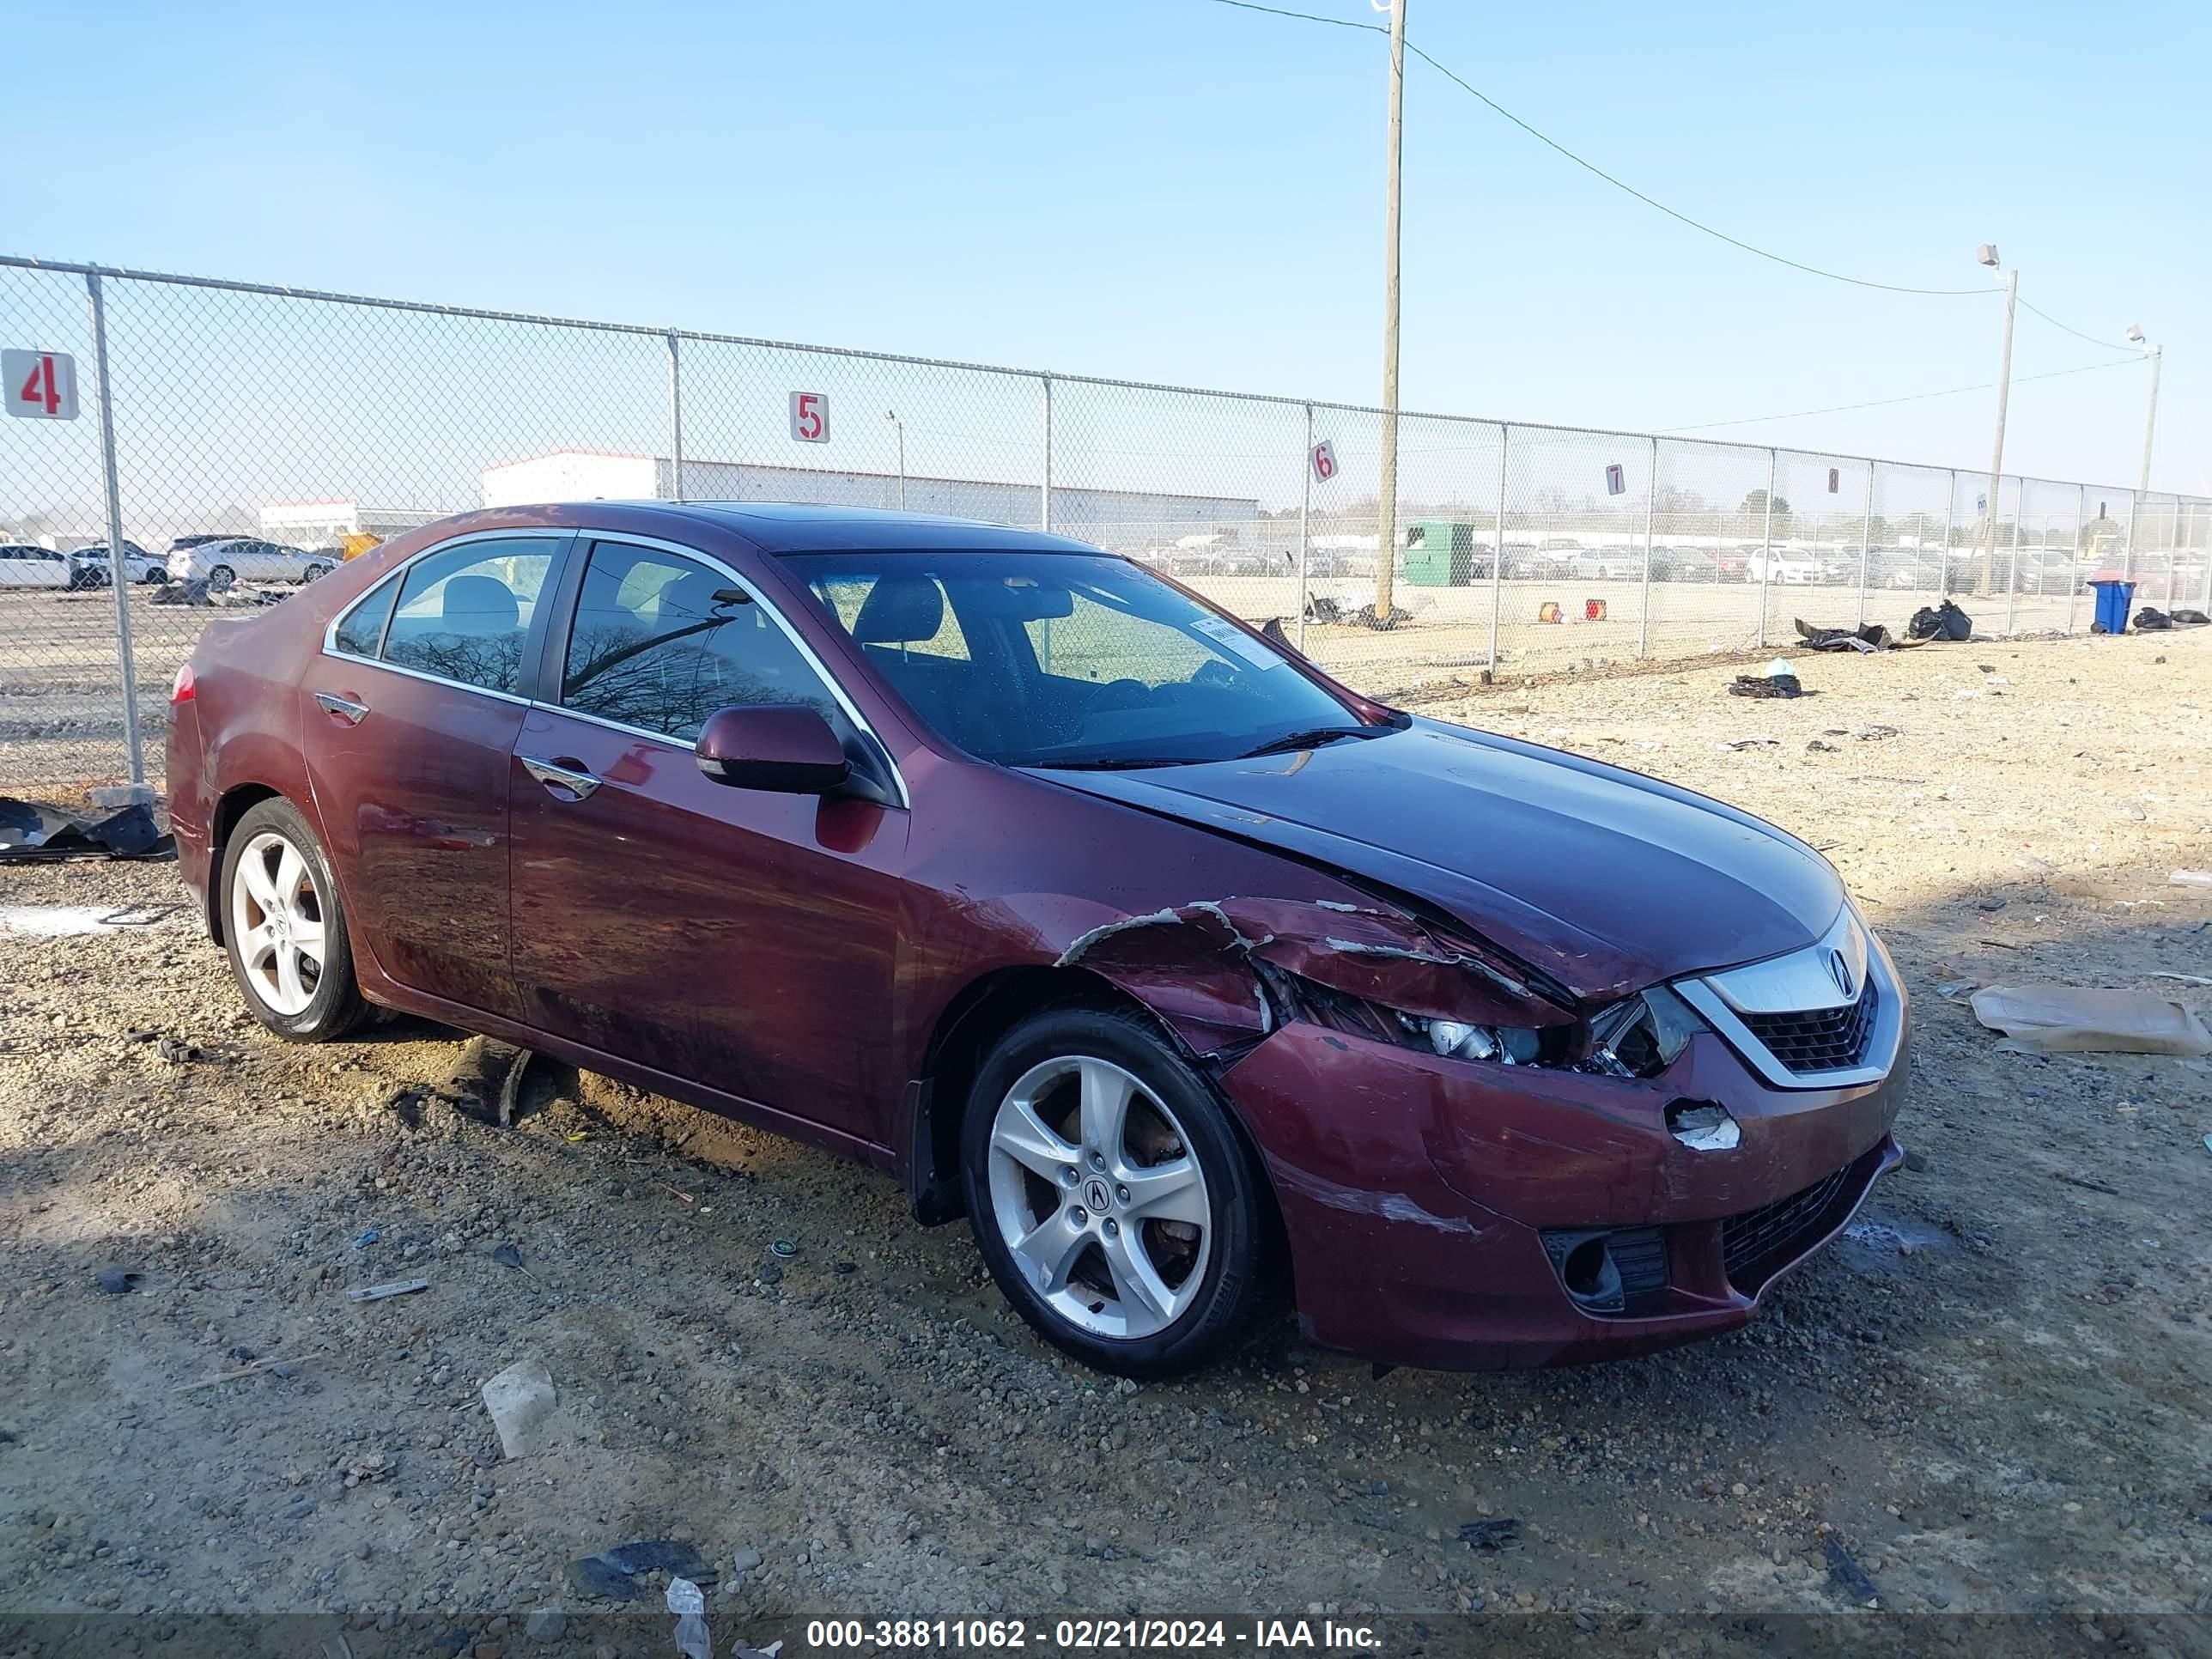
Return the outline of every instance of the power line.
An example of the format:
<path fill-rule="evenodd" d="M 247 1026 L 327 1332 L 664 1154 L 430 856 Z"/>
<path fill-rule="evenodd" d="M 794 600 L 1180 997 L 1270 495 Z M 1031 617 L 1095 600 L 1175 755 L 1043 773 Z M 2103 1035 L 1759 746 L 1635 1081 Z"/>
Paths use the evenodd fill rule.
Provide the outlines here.
<path fill-rule="evenodd" d="M 2125 351 L 2133 349 L 2126 343 L 2118 343 L 2093 337 L 2059 321 L 2023 299 L 2017 301 L 2019 305 L 2047 323 L 2075 337 L 2106 349 Z"/>
<path fill-rule="evenodd" d="M 1992 389 L 1996 383 L 1991 382 L 1904 395 L 1899 397 L 1808 410 L 1656 428 L 1662 435 L 1798 418 L 1910 403 Z M 2014 378 L 2014 384 L 2071 375 L 2116 367 L 2139 366 L 2144 360 L 2139 357 L 2129 357 Z"/>
<path fill-rule="evenodd" d="M 1995 291 L 1980 288 L 1938 289 L 1889 283 L 1852 276 L 1795 260 L 1736 238 L 1655 199 L 1563 145 L 1510 112 L 1408 39 L 1406 48 L 1491 110 L 1579 167 L 1650 207 L 1698 231 L 1756 256 L 1811 275 L 1856 286 L 1904 294 L 1948 297 L 1980 295 Z M 1280 17 L 1373 33 L 1388 33 L 1378 25 L 1256 3 L 1255 0 L 1212 0 L 1215 3 Z M 2091 343 L 2116 349 L 2127 349 L 2075 331 L 2021 300 L 2021 304 L 2047 322 Z"/>

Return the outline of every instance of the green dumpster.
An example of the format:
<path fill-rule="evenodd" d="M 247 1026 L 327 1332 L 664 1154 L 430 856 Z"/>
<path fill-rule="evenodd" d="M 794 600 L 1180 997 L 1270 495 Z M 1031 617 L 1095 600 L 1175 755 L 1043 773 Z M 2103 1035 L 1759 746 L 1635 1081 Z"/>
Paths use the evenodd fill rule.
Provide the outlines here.
<path fill-rule="evenodd" d="M 1473 578 L 1474 558 L 1474 527 L 1469 523 L 1419 519 L 1410 523 L 1406 529 L 1403 562 L 1404 579 L 1410 586 L 1454 586 L 1468 585 Z"/>

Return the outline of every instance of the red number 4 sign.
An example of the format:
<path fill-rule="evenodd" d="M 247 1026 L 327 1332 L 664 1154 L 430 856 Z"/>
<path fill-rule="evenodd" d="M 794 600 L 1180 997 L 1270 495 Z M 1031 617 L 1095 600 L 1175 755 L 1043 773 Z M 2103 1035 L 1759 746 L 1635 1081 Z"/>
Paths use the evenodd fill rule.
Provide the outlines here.
<path fill-rule="evenodd" d="M 9 349 L 0 352 L 0 387 L 4 387 L 9 414 L 27 418 L 74 420 L 79 412 L 74 358 L 67 354 L 34 350 Z"/>
<path fill-rule="evenodd" d="M 830 436 L 826 395 L 817 392 L 793 392 L 790 395 L 790 433 L 793 441 L 813 443 L 826 443 Z"/>

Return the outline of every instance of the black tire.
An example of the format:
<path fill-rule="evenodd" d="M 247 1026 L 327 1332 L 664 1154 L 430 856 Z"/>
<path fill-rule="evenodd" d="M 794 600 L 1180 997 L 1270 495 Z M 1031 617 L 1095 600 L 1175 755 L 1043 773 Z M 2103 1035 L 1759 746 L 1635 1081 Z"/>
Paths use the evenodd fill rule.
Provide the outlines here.
<path fill-rule="evenodd" d="M 968 1211 L 980 1249 L 1004 1297 L 1041 1337 L 1093 1369 L 1141 1380 L 1169 1377 L 1203 1368 L 1243 1340 L 1277 1298 L 1279 1225 L 1263 1175 L 1224 1103 L 1145 1018 L 1133 1013 L 1066 1007 L 1040 1012 L 1022 1022 L 1001 1039 L 980 1068 L 962 1125 L 961 1165 Z M 993 1127 L 1000 1107 L 1017 1082 L 1039 1065 L 1069 1057 L 1103 1060 L 1132 1075 L 1170 1111 L 1206 1183 L 1208 1241 L 1194 1296 L 1180 1316 L 1150 1335 L 1108 1337 L 1085 1329 L 1054 1308 L 1022 1273 L 1001 1231 L 990 1177 Z"/>
<path fill-rule="evenodd" d="M 207 586 L 211 591 L 222 592 L 228 590 L 236 581 L 235 572 L 228 564 L 217 564 L 210 570 L 207 579 Z"/>
<path fill-rule="evenodd" d="M 314 563 L 307 567 L 303 575 L 303 582 L 312 583 L 330 574 L 332 567 L 325 563 Z"/>
<path fill-rule="evenodd" d="M 326 854 L 301 812 L 280 797 L 257 803 L 233 826 L 224 848 L 218 899 L 229 964 L 248 1008 L 270 1031 L 295 1042 L 328 1042 L 345 1038 L 366 1020 L 372 1010 L 359 993 L 347 924 Z M 281 836 L 305 860 L 323 932 L 323 953 L 311 995 L 302 1008 L 287 1014 L 270 1004 L 252 975 L 243 954 L 236 903 L 240 867 L 248 848 L 263 836 Z"/>

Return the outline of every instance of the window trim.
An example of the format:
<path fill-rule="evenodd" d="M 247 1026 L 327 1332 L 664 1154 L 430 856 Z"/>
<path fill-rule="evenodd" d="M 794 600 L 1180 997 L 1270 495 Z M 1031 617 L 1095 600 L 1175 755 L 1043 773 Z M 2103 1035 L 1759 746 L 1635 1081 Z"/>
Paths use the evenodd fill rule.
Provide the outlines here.
<path fill-rule="evenodd" d="M 337 632 L 356 611 L 389 585 L 404 582 L 406 574 L 422 559 L 480 542 L 522 539 L 550 541 L 553 544 L 547 576 L 526 637 L 522 660 L 526 668 L 532 661 L 543 613 L 548 608 L 576 532 L 567 526 L 539 526 L 466 532 L 419 550 L 370 585 L 332 615 L 325 630 L 320 654 L 333 660 L 357 663 L 427 683 L 475 693 L 520 706 L 531 707 L 532 698 L 392 662 L 382 656 L 397 610 L 397 596 L 378 637 L 375 657 L 338 649 Z"/>
<path fill-rule="evenodd" d="M 524 653 L 523 684 L 543 687 L 541 671 L 556 623 L 561 629 L 560 658 L 554 678 L 557 686 L 591 548 L 602 540 L 667 552 L 708 566 L 744 591 L 781 631 L 886 764 L 901 810 L 911 810 L 911 794 L 896 757 L 820 655 L 760 586 L 720 557 L 692 545 L 637 533 L 575 526 L 539 526 L 468 532 L 419 549 L 334 612 L 325 630 L 320 654 L 330 660 L 358 664 L 430 684 L 580 720 L 691 753 L 696 749 L 665 734 L 568 708 L 556 700 L 505 692 L 337 648 L 337 633 L 355 611 L 423 558 L 473 542 L 507 539 L 551 539 L 556 543 L 551 567 L 534 612 Z M 392 622 L 389 615 L 376 646 L 380 654 Z"/>
<path fill-rule="evenodd" d="M 716 556 L 690 545 L 632 532 L 580 530 L 576 534 L 574 563 L 575 579 L 563 593 L 557 621 L 563 628 L 556 653 L 554 640 L 546 641 L 549 656 L 558 655 L 553 665 L 553 682 L 556 686 L 565 679 L 566 654 L 592 550 L 604 542 L 670 553 L 709 568 L 742 590 L 780 629 L 825 687 L 854 726 L 872 745 L 889 769 L 901 809 L 911 809 L 911 797 L 897 759 L 835 674 L 758 584 Z M 531 706 L 693 753 L 696 747 L 667 734 L 571 708 L 562 702 L 532 699 Z"/>

